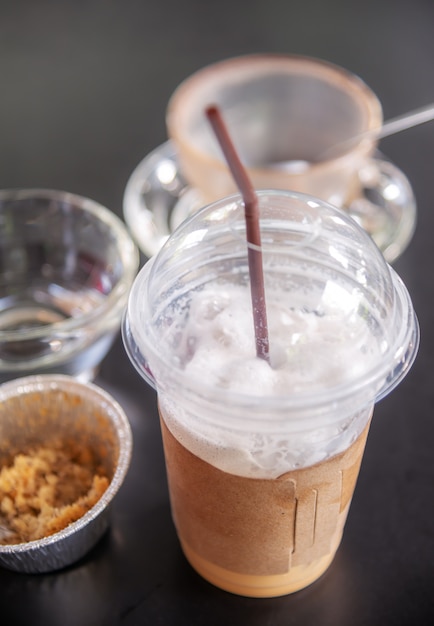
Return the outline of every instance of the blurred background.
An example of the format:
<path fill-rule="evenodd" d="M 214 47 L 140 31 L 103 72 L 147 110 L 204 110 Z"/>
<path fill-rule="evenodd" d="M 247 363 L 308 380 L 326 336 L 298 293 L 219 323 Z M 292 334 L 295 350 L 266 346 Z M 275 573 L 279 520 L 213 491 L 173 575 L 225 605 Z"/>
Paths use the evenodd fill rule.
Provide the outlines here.
<path fill-rule="evenodd" d="M 1 0 L 0 5 L 0 67 L 1 87 L 0 110 L 0 186 L 5 187 L 55 187 L 89 196 L 119 213 L 124 186 L 131 171 L 146 154 L 165 140 L 165 106 L 176 85 L 198 68 L 220 59 L 252 52 L 273 52 L 296 53 L 319 57 L 337 63 L 361 76 L 378 95 L 383 105 L 385 120 L 434 100 L 432 62 L 434 58 L 434 7 L 431 0 L 367 0 L 360 2 L 341 0 L 222 0 L 215 2 L 196 0 Z M 431 189 L 421 189 L 433 155 L 434 129 L 434 123 L 383 141 L 381 147 L 409 176 L 422 203 L 428 205 L 433 198 Z"/>

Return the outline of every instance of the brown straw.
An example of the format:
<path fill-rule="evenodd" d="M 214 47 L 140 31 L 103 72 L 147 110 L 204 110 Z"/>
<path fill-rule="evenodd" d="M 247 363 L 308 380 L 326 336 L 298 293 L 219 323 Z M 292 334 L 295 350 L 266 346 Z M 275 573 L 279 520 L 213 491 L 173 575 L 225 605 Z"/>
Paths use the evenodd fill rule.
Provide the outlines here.
<path fill-rule="evenodd" d="M 248 245 L 248 258 L 253 316 L 257 356 L 269 362 L 269 344 L 263 271 L 259 217 L 258 199 L 248 175 L 236 151 L 219 110 L 216 106 L 211 106 L 206 109 L 206 115 L 218 140 L 230 170 L 243 198 L 245 210 L 246 234 Z"/>

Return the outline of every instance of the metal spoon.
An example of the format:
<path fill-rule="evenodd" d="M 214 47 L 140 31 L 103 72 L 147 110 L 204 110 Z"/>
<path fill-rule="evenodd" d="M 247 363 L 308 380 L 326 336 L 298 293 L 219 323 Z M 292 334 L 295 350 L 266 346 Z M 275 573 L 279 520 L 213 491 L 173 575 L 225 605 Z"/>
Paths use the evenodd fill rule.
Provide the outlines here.
<path fill-rule="evenodd" d="M 381 127 L 363 132 L 336 144 L 321 154 L 319 160 L 326 158 L 330 158 L 337 152 L 341 152 L 346 147 L 365 138 L 374 138 L 379 140 L 386 137 L 416 126 L 430 121 L 434 119 L 434 102 L 428 105 L 414 110 L 391 119 L 383 123 Z"/>
<path fill-rule="evenodd" d="M 430 104 L 386 121 L 381 127 L 366 131 L 339 142 L 319 154 L 314 162 L 319 162 L 330 159 L 345 151 L 345 149 L 365 138 L 375 138 L 379 140 L 383 138 L 413 127 L 430 121 L 434 119 L 434 103 Z M 312 164 L 304 160 L 290 160 L 273 164 L 272 168 L 277 169 L 291 173 L 303 173 Z"/>

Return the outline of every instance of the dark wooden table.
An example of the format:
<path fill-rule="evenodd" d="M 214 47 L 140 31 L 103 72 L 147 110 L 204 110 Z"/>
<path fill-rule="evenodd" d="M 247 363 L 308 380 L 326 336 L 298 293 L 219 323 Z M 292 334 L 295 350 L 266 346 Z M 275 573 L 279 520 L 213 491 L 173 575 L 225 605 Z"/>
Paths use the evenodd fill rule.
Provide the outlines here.
<path fill-rule="evenodd" d="M 434 419 L 434 329 L 432 308 L 434 300 L 434 122 L 382 141 L 381 148 L 410 178 L 418 203 L 418 225 L 412 243 L 395 265 L 411 292 L 421 325 L 422 343 L 414 369 L 396 391 L 377 406 L 364 461 L 341 547 L 331 568 L 316 584 L 294 595 L 275 599 L 257 600 L 230 595 L 201 580 L 183 559 L 170 517 L 164 465 L 154 392 L 144 384 L 128 361 L 120 337 L 103 363 L 97 381 L 120 401 L 132 422 L 134 453 L 130 471 L 114 508 L 110 531 L 85 559 L 64 571 L 51 575 L 27 576 L 0 570 L 0 622 L 2 626 L 174 625 L 303 626 L 396 626 L 434 623 Z M 0 11 L 0 187 L 39 187 L 63 189 L 93 198 L 122 216 L 122 196 L 127 179 L 139 160 L 166 139 L 164 112 L 169 95 L 181 80 L 200 67 L 220 59 L 250 52 L 300 53 L 327 59 L 358 73 L 379 95 L 386 119 L 434 101 L 434 3 L 429 0 L 367 0 L 359 3 L 343 0 L 221 0 L 212 4 L 201 0 L 14 0 L 1 0 Z"/>

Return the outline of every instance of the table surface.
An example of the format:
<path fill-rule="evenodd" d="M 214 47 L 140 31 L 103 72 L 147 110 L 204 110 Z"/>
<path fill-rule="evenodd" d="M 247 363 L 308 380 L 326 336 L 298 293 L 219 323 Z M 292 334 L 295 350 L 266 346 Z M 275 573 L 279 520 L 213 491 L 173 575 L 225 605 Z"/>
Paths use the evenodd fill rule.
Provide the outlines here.
<path fill-rule="evenodd" d="M 134 453 L 129 473 L 114 507 L 110 529 L 88 556 L 70 568 L 56 574 L 29 576 L 0 570 L 0 620 L 2 625 L 202 625 L 233 624 L 255 626 L 306 625 L 397 625 L 434 623 L 434 535 L 433 512 L 434 478 L 433 440 L 434 348 L 433 300 L 434 174 L 434 124 L 428 124 L 383 140 L 380 147 L 409 177 L 418 202 L 418 225 L 411 244 L 394 266 L 409 287 L 420 321 L 422 342 L 417 361 L 407 378 L 392 394 L 378 404 L 345 533 L 335 561 L 323 577 L 308 588 L 290 596 L 262 600 L 239 597 L 218 590 L 201 579 L 184 560 L 171 521 L 155 394 L 139 377 L 127 358 L 119 337 L 102 365 L 96 382 L 111 392 L 127 412 L 133 429 Z M 428 0 L 367 0 L 357 3 L 346 0 L 224 0 L 213 3 L 194 0 L 95 0 L 64 2 L 54 0 L 3 0 L 0 4 L 0 188 L 39 187 L 63 189 L 96 199 L 122 217 L 122 196 L 129 175 L 143 157 L 166 140 L 164 113 L 167 100 L 178 83 L 198 68 L 220 59 L 250 52 L 300 53 L 329 60 L 356 72 L 373 88 L 382 102 L 386 119 L 434 101 L 434 4 Z"/>

